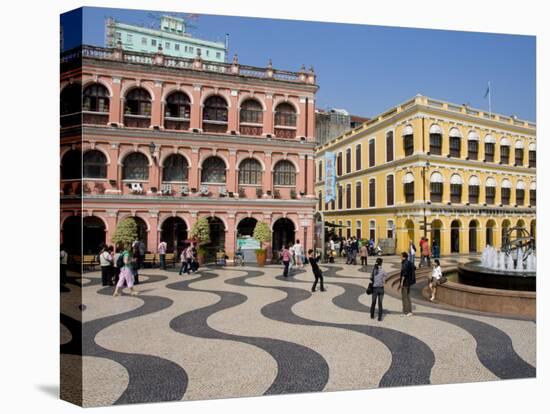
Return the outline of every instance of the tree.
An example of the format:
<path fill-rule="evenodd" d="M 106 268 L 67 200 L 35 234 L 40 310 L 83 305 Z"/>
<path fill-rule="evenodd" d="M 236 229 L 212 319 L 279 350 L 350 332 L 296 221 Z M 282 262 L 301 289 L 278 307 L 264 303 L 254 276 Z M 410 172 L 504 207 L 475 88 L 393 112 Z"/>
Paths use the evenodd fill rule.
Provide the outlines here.
<path fill-rule="evenodd" d="M 269 226 L 266 222 L 258 221 L 254 229 L 253 236 L 260 244 L 260 248 L 262 248 L 263 243 L 267 243 L 267 242 L 271 241 L 272 235 L 272 234 L 271 230 Z"/>
<path fill-rule="evenodd" d="M 138 235 L 138 229 L 136 221 L 130 217 L 125 219 L 118 224 L 114 234 L 112 238 L 112 242 L 116 244 L 127 244 L 131 245 L 132 242 L 137 239 Z"/>
<path fill-rule="evenodd" d="M 193 239 L 197 239 L 200 246 L 201 245 L 208 244 L 210 241 L 210 228 L 208 220 L 204 217 L 199 217 L 191 228 L 190 237 Z"/>

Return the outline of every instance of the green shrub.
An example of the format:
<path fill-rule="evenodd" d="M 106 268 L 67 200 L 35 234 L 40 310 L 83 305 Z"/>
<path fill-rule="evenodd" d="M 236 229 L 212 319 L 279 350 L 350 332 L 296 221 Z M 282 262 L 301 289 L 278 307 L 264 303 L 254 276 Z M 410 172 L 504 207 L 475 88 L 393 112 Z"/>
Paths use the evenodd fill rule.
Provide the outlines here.
<path fill-rule="evenodd" d="M 192 227 L 190 234 L 190 238 L 198 240 L 198 244 L 201 245 L 208 244 L 210 241 L 210 229 L 208 220 L 204 217 L 199 217 L 196 221 Z"/>
<path fill-rule="evenodd" d="M 135 219 L 128 217 L 119 223 L 112 238 L 112 242 L 116 245 L 123 244 L 131 245 L 132 242 L 137 239 L 138 235 L 138 228 Z"/>
<path fill-rule="evenodd" d="M 264 222 L 258 221 L 254 229 L 253 236 L 260 244 L 260 247 L 262 247 L 264 242 L 265 243 L 270 242 L 272 237 L 272 233 L 270 228 L 268 224 Z"/>

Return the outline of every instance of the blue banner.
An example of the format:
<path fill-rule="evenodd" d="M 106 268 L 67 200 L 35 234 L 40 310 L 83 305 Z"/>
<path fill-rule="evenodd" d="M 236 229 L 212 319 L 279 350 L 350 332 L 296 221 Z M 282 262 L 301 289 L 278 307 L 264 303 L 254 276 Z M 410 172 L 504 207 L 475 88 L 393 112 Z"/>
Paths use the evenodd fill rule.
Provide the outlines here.
<path fill-rule="evenodd" d="M 336 154 L 333 152 L 326 152 L 325 155 L 325 202 L 329 202 L 336 199 L 336 195 Z"/>

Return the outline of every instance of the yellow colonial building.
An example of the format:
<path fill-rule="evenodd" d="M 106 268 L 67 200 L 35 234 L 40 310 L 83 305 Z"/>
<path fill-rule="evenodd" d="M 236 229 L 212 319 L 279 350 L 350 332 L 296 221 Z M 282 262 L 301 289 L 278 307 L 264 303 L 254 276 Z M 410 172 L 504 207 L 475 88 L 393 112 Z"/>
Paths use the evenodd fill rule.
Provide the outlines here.
<path fill-rule="evenodd" d="M 380 239 L 394 238 L 397 252 L 406 251 L 409 241 L 413 239 L 417 247 L 421 235 L 438 242 L 441 254 L 479 252 L 488 244 L 500 248 L 503 233 L 510 227 L 524 227 L 535 235 L 536 211 L 536 124 L 513 117 L 495 114 L 418 95 L 412 99 L 391 109 L 341 136 L 317 148 L 316 157 L 316 193 L 318 197 L 318 210 L 323 220 L 344 226 L 337 229 L 344 237 L 354 235 L 361 238 L 373 238 L 376 244 Z M 325 185 L 327 152 L 335 154 L 336 200 L 325 203 Z"/>

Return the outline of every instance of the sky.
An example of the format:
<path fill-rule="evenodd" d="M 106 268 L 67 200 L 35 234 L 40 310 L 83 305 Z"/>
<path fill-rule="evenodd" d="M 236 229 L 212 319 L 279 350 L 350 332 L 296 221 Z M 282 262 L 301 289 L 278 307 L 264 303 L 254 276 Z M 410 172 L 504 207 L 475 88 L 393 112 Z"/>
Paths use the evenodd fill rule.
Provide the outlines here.
<path fill-rule="evenodd" d="M 433 98 L 485 110 L 489 110 L 489 102 L 484 96 L 489 80 L 491 84 L 492 112 L 507 115 L 515 115 L 522 119 L 536 122 L 536 37 L 528 36 L 390 27 L 322 22 L 315 22 L 206 15 L 199 15 L 189 32 L 195 37 L 210 40 L 224 41 L 225 34 L 229 33 L 229 61 L 236 52 L 241 64 L 264 67 L 271 58 L 274 68 L 297 71 L 303 64 L 314 67 L 320 88 L 317 94 L 316 104 L 318 108 L 344 108 L 354 115 L 372 117 L 411 98 L 418 93 Z M 105 17 L 114 17 L 117 21 L 149 27 L 158 22 L 161 12 L 86 7 L 81 14 L 85 27 L 80 35 L 79 15 L 62 16 L 66 48 L 78 46 L 81 42 L 104 47 Z"/>

